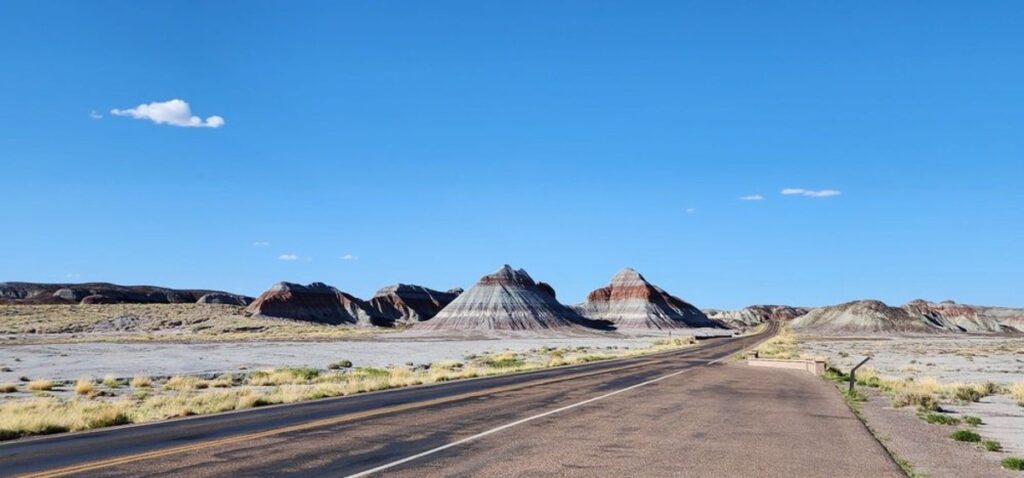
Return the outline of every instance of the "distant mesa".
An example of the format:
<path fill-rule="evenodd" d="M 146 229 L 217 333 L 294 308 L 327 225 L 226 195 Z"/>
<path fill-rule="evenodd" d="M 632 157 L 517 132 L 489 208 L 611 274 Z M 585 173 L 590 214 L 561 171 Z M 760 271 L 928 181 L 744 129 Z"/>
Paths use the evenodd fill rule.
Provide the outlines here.
<path fill-rule="evenodd" d="M 279 282 L 258 297 L 246 308 L 246 312 L 258 317 L 268 317 L 290 319 L 335 325 L 347 324 L 352 325 L 367 326 L 375 324 L 375 315 L 368 303 L 328 285 L 319 282 L 303 285 L 287 282 Z"/>
<path fill-rule="evenodd" d="M 105 283 L 54 284 L 18 282 L 2 282 L 0 286 L 0 303 L 17 304 L 105 304 L 128 303 L 151 304 L 186 303 L 196 303 L 205 295 L 219 295 L 227 297 L 233 297 L 236 302 L 247 302 L 253 299 L 244 296 L 225 292 L 209 290 L 175 289 L 151 286 L 127 286 Z"/>
<path fill-rule="evenodd" d="M 462 293 L 462 289 L 458 288 L 443 292 L 416 285 L 402 284 L 397 284 L 379 289 L 368 303 L 375 315 L 394 323 L 412 323 L 424 321 L 432 318 L 441 310 L 453 301 Z"/>
<path fill-rule="evenodd" d="M 792 321 L 791 325 L 794 331 L 824 335 L 891 335 L 957 333 L 989 334 L 1015 332 L 1009 325 L 1001 324 L 995 308 L 962 305 L 949 301 L 937 303 L 916 300 L 899 307 L 893 307 L 876 300 L 861 300 L 814 309 Z"/>
<path fill-rule="evenodd" d="M 592 291 L 585 302 L 576 306 L 576 311 L 588 319 L 610 321 L 619 330 L 653 330 L 691 328 L 725 328 L 721 324 L 709 319 L 704 313 L 689 303 L 668 293 L 647 281 L 641 274 L 630 268 L 624 268 L 614 275 L 609 285 Z"/>
<path fill-rule="evenodd" d="M 728 311 L 714 310 L 706 310 L 705 312 L 710 319 L 718 321 L 732 328 L 743 328 L 756 326 L 768 322 L 787 322 L 807 313 L 809 309 L 784 305 L 752 305 L 741 309 Z"/>
<path fill-rule="evenodd" d="M 460 295 L 433 318 L 415 327 L 426 330 L 480 331 L 532 331 L 575 328 L 584 325 L 607 328 L 607 324 L 592 322 L 581 317 L 572 309 L 558 302 L 551 286 L 544 287 L 534 281 L 526 271 L 505 265 L 496 272 L 484 276 L 472 287 Z"/>

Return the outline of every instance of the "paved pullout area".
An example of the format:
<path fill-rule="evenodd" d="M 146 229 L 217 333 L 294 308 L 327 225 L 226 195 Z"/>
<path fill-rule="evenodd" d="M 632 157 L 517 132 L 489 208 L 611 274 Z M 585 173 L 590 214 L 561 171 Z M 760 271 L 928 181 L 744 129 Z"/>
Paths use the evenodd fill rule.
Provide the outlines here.
<path fill-rule="evenodd" d="M 38 472 L 87 476 L 345 476 L 377 469 L 376 474 L 410 476 L 831 476 L 902 476 L 901 472 L 850 411 L 830 385 L 813 376 L 792 371 L 756 369 L 725 363 L 733 354 L 763 337 L 750 337 L 732 340 L 716 340 L 702 347 L 643 358 L 378 393 L 222 415 L 0 445 L 0 468 L 12 473 Z"/>

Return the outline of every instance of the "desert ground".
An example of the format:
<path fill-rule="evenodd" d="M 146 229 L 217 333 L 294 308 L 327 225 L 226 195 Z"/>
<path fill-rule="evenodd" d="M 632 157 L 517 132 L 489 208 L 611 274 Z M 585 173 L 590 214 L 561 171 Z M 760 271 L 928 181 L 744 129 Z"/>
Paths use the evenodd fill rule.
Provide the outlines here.
<path fill-rule="evenodd" d="M 897 456 L 903 456 L 916 467 L 918 476 L 945 476 L 963 471 L 962 466 L 982 448 L 983 464 L 991 467 L 992 476 L 1000 476 L 997 463 L 1004 457 L 1024 453 L 1024 338 L 1001 336 L 822 337 L 792 335 L 777 342 L 768 353 L 823 359 L 839 373 L 845 373 L 866 357 L 871 358 L 857 373 L 858 393 L 852 400 L 867 423 Z M 969 447 L 950 438 L 959 429 L 976 433 L 978 438 L 967 436 Z M 840 380 L 839 387 L 848 385 Z"/>

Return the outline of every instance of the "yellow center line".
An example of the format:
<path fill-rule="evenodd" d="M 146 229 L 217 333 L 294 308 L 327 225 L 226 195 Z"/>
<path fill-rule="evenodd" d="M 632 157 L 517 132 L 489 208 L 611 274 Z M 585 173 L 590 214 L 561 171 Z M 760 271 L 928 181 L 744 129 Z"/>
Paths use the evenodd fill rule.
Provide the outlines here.
<path fill-rule="evenodd" d="M 254 433 L 233 436 L 196 443 L 107 459 L 22 475 L 26 478 L 56 477 L 85 472 L 139 461 L 220 446 L 239 443 L 281 434 L 335 425 L 357 420 L 479 397 L 582 378 L 645 366 L 663 362 L 651 360 L 624 366 L 590 372 L 499 387 L 447 397 L 438 398 L 425 401 L 386 407 L 307 422 Z"/>

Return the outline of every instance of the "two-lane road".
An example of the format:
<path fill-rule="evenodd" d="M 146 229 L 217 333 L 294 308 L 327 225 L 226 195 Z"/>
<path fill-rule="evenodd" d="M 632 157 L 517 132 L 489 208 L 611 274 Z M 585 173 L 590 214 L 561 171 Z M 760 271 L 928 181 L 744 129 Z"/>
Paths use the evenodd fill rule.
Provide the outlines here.
<path fill-rule="evenodd" d="M 560 457 L 582 443 L 591 444 L 572 456 L 590 456 L 601 449 L 594 460 L 656 452 L 658 441 L 674 439 L 657 428 L 669 424 L 688 404 L 683 397 L 669 393 L 669 384 L 686 384 L 690 375 L 714 379 L 716 372 L 740 367 L 708 367 L 775 333 L 775 326 L 760 335 L 709 341 L 698 347 L 649 356 L 518 374 L 402 389 L 215 415 L 27 440 L 0 445 L 0 468 L 5 476 L 14 474 L 104 476 L 171 475 L 204 476 L 261 476 L 302 475 L 339 476 L 376 473 L 445 474 L 487 475 L 522 474 L 526 463 L 543 464 L 531 471 L 536 474 L 582 474 L 586 467 L 566 468 L 568 459 Z M 653 442 L 623 447 L 615 441 L 648 422 Z M 540 449 L 535 446 L 543 437 L 563 437 Z M 727 390 L 718 399 L 724 403 L 731 399 Z M 600 476 L 611 468 L 590 469 Z M 672 456 L 658 466 L 672 466 Z M 609 406 L 618 411 L 607 417 Z M 675 474 L 667 469 L 655 474 Z"/>

